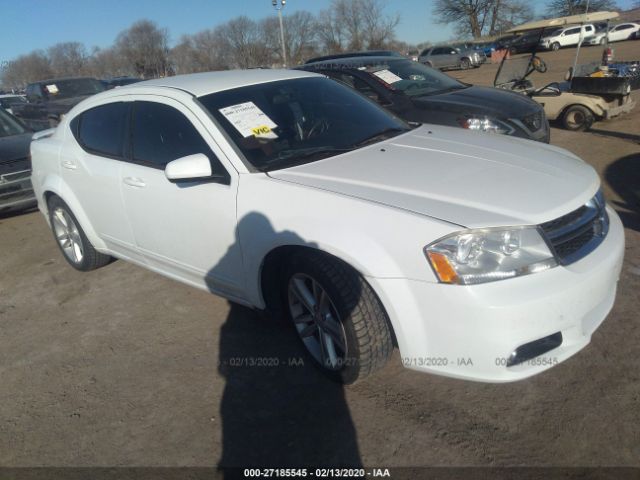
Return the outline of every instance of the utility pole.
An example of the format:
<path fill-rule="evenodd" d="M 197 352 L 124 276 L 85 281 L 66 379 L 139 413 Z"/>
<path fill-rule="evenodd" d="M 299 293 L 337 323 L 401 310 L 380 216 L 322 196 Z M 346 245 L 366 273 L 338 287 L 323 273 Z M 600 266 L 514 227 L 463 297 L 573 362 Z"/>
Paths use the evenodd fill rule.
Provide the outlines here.
<path fill-rule="evenodd" d="M 280 32 L 280 36 L 282 51 L 283 65 L 286 69 L 287 63 L 286 48 L 285 44 L 284 35 L 284 30 L 282 14 L 282 10 L 286 4 L 286 0 L 272 0 L 273 7 L 277 10 L 279 19 Z"/>

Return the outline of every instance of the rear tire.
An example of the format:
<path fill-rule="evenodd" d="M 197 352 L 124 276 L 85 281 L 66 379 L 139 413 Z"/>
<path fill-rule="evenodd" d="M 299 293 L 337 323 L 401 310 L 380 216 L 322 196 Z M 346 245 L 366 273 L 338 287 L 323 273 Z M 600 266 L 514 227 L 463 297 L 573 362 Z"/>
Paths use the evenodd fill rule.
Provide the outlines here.
<path fill-rule="evenodd" d="M 558 51 L 561 47 L 559 43 L 558 42 L 554 42 L 551 46 L 551 50 L 556 51 Z"/>
<path fill-rule="evenodd" d="M 65 202 L 57 196 L 54 196 L 49 199 L 48 206 L 50 223 L 55 240 L 64 257 L 71 266 L 77 270 L 82 271 L 88 271 L 96 269 L 110 263 L 111 257 L 97 251 L 89 241 L 77 220 Z"/>
<path fill-rule="evenodd" d="M 576 131 L 586 131 L 591 127 L 594 121 L 594 115 L 592 111 L 586 107 L 581 105 L 571 105 L 563 112 L 562 121 L 563 125 L 567 130 Z"/>
<path fill-rule="evenodd" d="M 345 263 L 321 252 L 302 252 L 293 256 L 283 275 L 283 293 L 289 316 L 309 354 L 324 373 L 336 382 L 350 384 L 366 377 L 386 364 L 393 351 L 392 333 L 386 313 L 378 298 L 362 276 Z"/>

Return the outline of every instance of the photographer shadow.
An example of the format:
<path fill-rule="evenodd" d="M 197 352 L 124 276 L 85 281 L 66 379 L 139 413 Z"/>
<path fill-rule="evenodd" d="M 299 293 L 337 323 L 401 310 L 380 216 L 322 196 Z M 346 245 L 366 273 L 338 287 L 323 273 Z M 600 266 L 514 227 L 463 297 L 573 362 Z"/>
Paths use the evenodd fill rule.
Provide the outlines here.
<path fill-rule="evenodd" d="M 266 318 L 260 313 L 231 302 L 228 316 L 220 331 L 219 372 L 226 380 L 220 407 L 222 426 L 222 455 L 218 466 L 222 469 L 237 467 L 285 468 L 290 467 L 360 467 L 361 463 L 355 429 L 345 398 L 343 386 L 330 380 L 320 371 L 306 351 L 294 327 L 288 318 Z M 291 232 L 275 232 L 268 219 L 261 214 L 250 213 L 239 222 L 238 231 L 244 239 L 248 235 L 275 235 L 285 238 L 289 244 L 305 244 L 300 237 Z M 229 259 L 222 258 L 218 265 L 226 269 Z M 280 282 L 280 278 L 272 278 L 273 283 Z"/>
<path fill-rule="evenodd" d="M 640 231 L 640 154 L 634 153 L 620 158 L 608 166 L 604 173 L 605 178 L 613 190 L 617 193 L 621 200 L 614 200 L 612 203 L 626 228 Z"/>

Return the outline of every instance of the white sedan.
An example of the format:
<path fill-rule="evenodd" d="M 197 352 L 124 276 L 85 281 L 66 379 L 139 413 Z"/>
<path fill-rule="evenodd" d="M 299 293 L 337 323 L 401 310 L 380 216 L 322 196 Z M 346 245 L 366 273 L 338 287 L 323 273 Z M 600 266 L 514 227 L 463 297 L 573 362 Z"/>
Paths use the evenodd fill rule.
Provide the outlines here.
<path fill-rule="evenodd" d="M 640 24 L 634 23 L 622 23 L 624 24 L 619 24 L 611 28 L 608 32 L 608 42 L 614 42 L 635 39 L 640 31 Z M 604 44 L 607 33 L 606 29 L 597 32 L 596 34 L 586 37 L 584 43 L 587 45 L 600 45 Z"/>
<path fill-rule="evenodd" d="M 326 373 L 340 382 L 351 383 L 383 367 L 397 344 L 405 367 L 470 380 L 501 382 L 519 380 L 545 370 L 583 349 L 613 306 L 624 249 L 623 230 L 617 214 L 604 202 L 595 170 L 568 151 L 530 141 L 439 126 L 410 126 L 351 89 L 317 74 L 299 71 L 256 70 L 196 74 L 148 81 L 98 94 L 75 106 L 54 131 L 38 134 L 32 143 L 33 181 L 39 205 L 67 262 L 83 272 L 106 265 L 115 256 L 250 307 L 289 317 L 310 355 Z"/>

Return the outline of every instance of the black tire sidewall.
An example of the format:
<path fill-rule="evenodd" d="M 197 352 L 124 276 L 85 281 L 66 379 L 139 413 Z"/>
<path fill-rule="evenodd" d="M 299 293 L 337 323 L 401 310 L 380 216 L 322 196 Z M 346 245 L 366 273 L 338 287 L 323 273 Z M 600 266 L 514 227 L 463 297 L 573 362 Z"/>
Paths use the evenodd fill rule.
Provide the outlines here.
<path fill-rule="evenodd" d="M 574 105 L 567 108 L 564 113 L 562 118 L 563 124 L 566 130 L 573 131 L 585 131 L 589 129 L 592 125 L 594 120 L 593 114 L 587 107 L 580 105 Z M 578 126 L 573 126 L 569 124 L 568 120 L 568 116 L 574 111 L 578 111 L 584 114 L 585 120 L 583 123 Z"/>
<path fill-rule="evenodd" d="M 350 314 L 353 306 L 347 304 L 348 300 L 343 293 L 338 289 L 322 266 L 322 262 L 329 261 L 318 255 L 309 256 L 301 255 L 295 255 L 285 269 L 282 280 L 282 293 L 288 319 L 291 326 L 295 329 L 288 302 L 288 288 L 291 278 L 296 274 L 304 274 L 318 282 L 329 296 L 340 317 L 346 338 L 347 350 L 344 366 L 338 370 L 328 370 L 309 353 L 305 345 L 304 349 L 306 354 L 321 370 L 324 374 L 334 381 L 347 384 L 352 383 L 358 378 L 360 371 L 359 356 L 360 358 L 359 345 Z M 354 271 L 351 281 L 357 281 L 357 275 Z"/>

